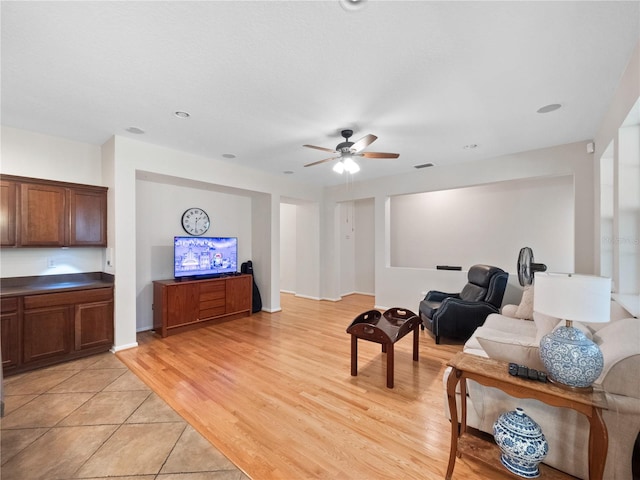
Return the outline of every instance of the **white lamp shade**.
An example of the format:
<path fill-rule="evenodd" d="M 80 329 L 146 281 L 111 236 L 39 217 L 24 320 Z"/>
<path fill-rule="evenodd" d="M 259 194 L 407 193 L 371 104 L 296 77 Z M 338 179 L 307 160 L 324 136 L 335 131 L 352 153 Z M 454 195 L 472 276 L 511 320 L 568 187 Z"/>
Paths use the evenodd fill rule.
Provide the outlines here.
<path fill-rule="evenodd" d="M 590 323 L 604 323 L 610 321 L 611 279 L 603 277 L 586 275 L 553 273 L 536 273 L 535 277 L 534 298 L 534 310 L 545 315 L 562 319 Z"/>

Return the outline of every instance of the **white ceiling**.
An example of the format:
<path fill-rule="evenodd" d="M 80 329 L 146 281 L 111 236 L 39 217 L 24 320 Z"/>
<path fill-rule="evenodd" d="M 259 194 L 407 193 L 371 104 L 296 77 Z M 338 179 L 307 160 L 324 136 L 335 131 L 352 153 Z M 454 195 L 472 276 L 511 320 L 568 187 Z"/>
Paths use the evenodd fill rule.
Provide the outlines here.
<path fill-rule="evenodd" d="M 302 147 L 303 143 L 335 148 L 342 128 L 354 129 L 353 141 L 371 132 L 379 137 L 366 151 L 398 152 L 398 160 L 362 159 L 358 180 L 414 171 L 412 166 L 429 162 L 442 166 L 593 138 L 640 34 L 640 2 L 609 1 L 543 2 L 369 1 L 352 11 L 333 1 L 197 1 L 149 2 L 51 1 L 39 2 L 1 1 L 2 124 L 98 145 L 116 134 L 281 175 L 292 170 L 292 178 L 320 185 L 340 184 L 344 179 L 331 171 L 331 162 L 305 169 L 303 165 L 331 155 Z M 560 110 L 545 114 L 535 113 L 538 108 L 551 103 L 563 104 Z M 124 129 L 135 125 L 147 133 L 135 136 Z M 174 111 L 189 111 L 190 119 L 175 118 Z M 223 153 L 237 155 L 232 161 L 222 157 Z M 474 149 L 462 148 L 470 143 L 479 145 Z"/>

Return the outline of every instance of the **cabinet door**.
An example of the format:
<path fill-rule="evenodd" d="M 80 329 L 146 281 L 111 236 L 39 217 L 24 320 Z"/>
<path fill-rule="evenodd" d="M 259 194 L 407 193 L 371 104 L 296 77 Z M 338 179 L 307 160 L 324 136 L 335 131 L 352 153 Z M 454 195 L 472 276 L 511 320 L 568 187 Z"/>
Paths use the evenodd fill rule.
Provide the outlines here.
<path fill-rule="evenodd" d="M 5 369 L 16 366 L 19 360 L 18 309 L 18 298 L 14 297 L 0 299 L 0 332 L 1 342 L 2 366 Z"/>
<path fill-rule="evenodd" d="M 252 278 L 249 274 L 244 276 L 227 278 L 226 295 L 226 313 L 234 313 L 248 310 L 251 311 L 252 305 Z"/>
<path fill-rule="evenodd" d="M 98 302 L 79 304 L 75 306 L 75 334 L 74 338 L 75 342 L 75 350 L 79 351 L 107 345 L 111 346 L 113 343 L 113 301 Z"/>
<path fill-rule="evenodd" d="M 0 246 L 16 246 L 16 183 L 12 181 L 0 180 Z"/>
<path fill-rule="evenodd" d="M 67 245 L 66 228 L 68 220 L 66 198 L 66 189 L 62 187 L 36 184 L 20 184 L 20 245 L 25 246 L 63 246 Z"/>
<path fill-rule="evenodd" d="M 199 285 L 196 283 L 189 283 L 182 285 L 167 285 L 167 327 L 172 327 L 197 322 L 199 315 Z"/>
<path fill-rule="evenodd" d="M 106 191 L 99 191 L 87 189 L 70 189 L 69 194 L 70 216 L 69 246 L 107 246 L 107 196 Z"/>
<path fill-rule="evenodd" d="M 0 314 L 0 330 L 1 338 L 2 360 L 2 368 L 6 369 L 11 367 L 15 367 L 18 363 L 19 356 L 18 341 L 18 313 L 11 313 L 9 314 Z"/>
<path fill-rule="evenodd" d="M 72 326 L 71 322 L 72 306 L 61 306 L 34 310 L 24 311 L 23 316 L 23 362 L 27 363 L 55 357 L 64 356 L 70 353 L 72 348 Z"/>

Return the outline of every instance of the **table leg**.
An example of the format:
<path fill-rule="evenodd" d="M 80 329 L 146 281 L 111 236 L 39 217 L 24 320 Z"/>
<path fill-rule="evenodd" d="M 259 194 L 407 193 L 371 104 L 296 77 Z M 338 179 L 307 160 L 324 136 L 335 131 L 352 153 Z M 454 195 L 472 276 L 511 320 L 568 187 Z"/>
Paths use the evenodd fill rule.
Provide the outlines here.
<path fill-rule="evenodd" d="M 386 351 L 387 349 L 387 388 L 394 388 L 394 347 L 393 343 L 389 343 L 391 344 L 387 344 Z"/>
<path fill-rule="evenodd" d="M 418 361 L 419 357 L 418 353 L 419 339 L 419 324 L 416 324 L 413 330 L 413 359 L 414 361 Z"/>
<path fill-rule="evenodd" d="M 608 447 L 608 434 L 606 426 L 602 417 L 601 409 L 594 407 L 592 414 L 589 418 L 590 425 L 589 438 L 589 480 L 602 480 L 606 459 Z"/>
<path fill-rule="evenodd" d="M 447 380 L 447 396 L 451 420 L 451 437 L 449 461 L 445 479 L 450 480 L 452 476 L 457 454 L 458 430 L 458 424 L 456 400 L 456 386 L 459 380 L 461 372 L 454 368 L 452 368 Z"/>
<path fill-rule="evenodd" d="M 351 375 L 353 376 L 357 376 L 357 336 L 355 335 L 351 335 Z"/>

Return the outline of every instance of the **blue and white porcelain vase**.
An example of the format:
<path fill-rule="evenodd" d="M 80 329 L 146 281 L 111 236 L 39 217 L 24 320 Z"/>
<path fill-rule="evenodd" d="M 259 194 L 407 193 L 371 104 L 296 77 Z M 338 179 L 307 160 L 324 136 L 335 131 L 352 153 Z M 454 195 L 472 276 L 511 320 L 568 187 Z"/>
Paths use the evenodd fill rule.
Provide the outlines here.
<path fill-rule="evenodd" d="M 538 466 L 544 459 L 548 452 L 548 444 L 539 425 L 520 408 L 501 414 L 494 424 L 493 429 L 494 438 L 501 451 L 501 462 L 510 472 L 525 478 L 537 478 L 540 474 Z"/>

